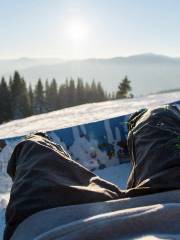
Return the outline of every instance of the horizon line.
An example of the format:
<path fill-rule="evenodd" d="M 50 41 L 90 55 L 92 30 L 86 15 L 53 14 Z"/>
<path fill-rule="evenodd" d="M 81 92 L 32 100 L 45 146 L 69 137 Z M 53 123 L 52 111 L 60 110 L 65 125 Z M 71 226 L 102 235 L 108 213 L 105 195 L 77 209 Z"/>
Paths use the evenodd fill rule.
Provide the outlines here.
<path fill-rule="evenodd" d="M 157 53 L 153 52 L 140 52 L 142 53 L 137 53 L 124 55 L 120 55 L 105 57 L 98 57 L 98 56 L 82 58 L 69 58 L 63 57 L 47 56 L 43 57 L 37 56 L 33 56 L 27 57 L 29 56 L 10 57 L 0 58 L 0 61 L 17 60 L 25 59 L 28 60 L 40 60 L 51 59 L 63 61 L 83 60 L 98 59 L 102 59 L 106 60 L 106 59 L 123 58 L 129 58 L 129 57 L 145 55 L 159 56 L 171 58 L 180 58 L 180 56 L 174 56 L 166 54 Z"/>

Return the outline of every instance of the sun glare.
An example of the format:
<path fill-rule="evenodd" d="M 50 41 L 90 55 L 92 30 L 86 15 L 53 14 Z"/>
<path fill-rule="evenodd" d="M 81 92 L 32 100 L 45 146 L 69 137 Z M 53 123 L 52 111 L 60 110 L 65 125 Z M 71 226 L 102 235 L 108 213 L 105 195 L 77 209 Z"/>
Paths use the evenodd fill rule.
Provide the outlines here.
<path fill-rule="evenodd" d="M 85 41 L 86 38 L 88 34 L 88 28 L 87 24 L 86 24 L 82 22 L 77 22 L 73 21 L 67 25 L 66 31 L 69 39 L 73 41 L 74 42 L 80 42 Z"/>

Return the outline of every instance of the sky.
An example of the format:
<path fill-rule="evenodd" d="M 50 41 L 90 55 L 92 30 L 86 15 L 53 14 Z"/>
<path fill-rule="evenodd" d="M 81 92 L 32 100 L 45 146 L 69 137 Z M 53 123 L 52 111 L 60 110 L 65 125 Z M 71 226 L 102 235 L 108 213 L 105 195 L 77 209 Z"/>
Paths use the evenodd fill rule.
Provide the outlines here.
<path fill-rule="evenodd" d="M 0 14 L 1 18 L 0 25 L 0 58 L 38 57 L 41 58 L 49 57 L 65 59 L 86 58 L 106 58 L 120 56 L 125 56 L 150 52 L 166 55 L 180 57 L 180 33 L 179 29 L 180 23 L 180 0 L 31 0 L 27 1 L 21 0 L 0 0 Z"/>

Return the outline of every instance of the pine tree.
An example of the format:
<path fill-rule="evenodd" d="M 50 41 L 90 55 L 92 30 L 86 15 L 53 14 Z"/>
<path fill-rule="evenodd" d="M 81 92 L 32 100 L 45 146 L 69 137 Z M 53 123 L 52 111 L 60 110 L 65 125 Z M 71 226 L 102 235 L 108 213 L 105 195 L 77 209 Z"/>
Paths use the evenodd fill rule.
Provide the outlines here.
<path fill-rule="evenodd" d="M 130 79 L 129 81 L 126 75 L 125 77 L 122 81 L 122 83 L 121 81 L 118 87 L 118 90 L 116 94 L 116 98 L 118 99 L 122 98 L 126 98 L 129 97 L 129 93 L 132 89 L 130 83 L 131 83 Z"/>
<path fill-rule="evenodd" d="M 51 108 L 52 110 L 56 110 L 58 107 L 58 102 L 57 98 L 58 100 L 58 95 L 57 84 L 55 79 L 53 79 L 50 86 L 51 96 Z"/>
<path fill-rule="evenodd" d="M 63 102 L 63 107 L 70 107 L 70 101 L 69 86 L 69 80 L 67 79 L 66 78 L 65 83 L 63 86 L 63 97 L 62 104 Z"/>
<path fill-rule="evenodd" d="M 10 92 L 7 84 L 4 77 L 2 77 L 0 84 L 0 123 L 6 122 L 6 121 L 10 120 L 11 116 L 11 112 L 10 97 Z"/>
<path fill-rule="evenodd" d="M 49 83 L 48 79 L 46 79 L 45 84 L 45 97 L 44 95 L 45 101 L 45 108 L 47 112 L 50 111 L 49 101 L 50 97 L 49 88 Z"/>
<path fill-rule="evenodd" d="M 13 88 L 12 87 L 13 82 L 12 77 L 13 76 L 10 76 L 9 81 L 9 89 Z"/>
<path fill-rule="evenodd" d="M 27 89 L 25 80 L 21 77 L 18 71 L 15 71 L 13 77 L 14 78 L 10 77 L 9 82 L 9 88 L 4 78 L 3 77 L 0 83 L 0 109 L 1 113 L 0 118 L 0 123 L 13 119 L 16 119 L 28 116 L 33 114 L 37 114 L 58 109 L 86 103 L 91 102 L 103 101 L 112 97 L 106 93 L 100 83 L 96 84 L 95 80 L 92 81 L 91 86 L 88 82 L 84 83 L 83 79 L 79 78 L 77 80 L 77 85 L 72 77 L 70 80 L 66 79 L 65 83 L 59 86 L 59 90 L 57 90 L 58 87 L 55 79 L 52 80 L 50 84 L 46 79 L 45 88 L 45 92 L 41 79 L 36 83 L 34 93 L 30 84 L 28 90 Z"/>
<path fill-rule="evenodd" d="M 60 109 L 65 107 L 66 97 L 66 86 L 67 85 L 63 84 L 61 85 L 60 85 L 58 93 L 58 108 Z"/>
<path fill-rule="evenodd" d="M 88 103 L 92 102 L 91 101 L 91 96 L 92 98 L 91 93 L 91 88 L 88 82 L 86 82 L 84 91 L 85 93 L 85 101 Z"/>
<path fill-rule="evenodd" d="M 39 79 L 35 87 L 34 96 L 34 114 L 39 114 L 45 112 L 45 103 L 44 92 L 42 83 L 41 79 Z"/>
<path fill-rule="evenodd" d="M 75 82 L 73 78 L 71 78 L 69 84 L 68 92 L 69 100 L 69 106 L 73 106 L 76 105 L 76 99 L 77 101 L 76 96 L 77 98 L 76 91 Z"/>
<path fill-rule="evenodd" d="M 47 111 L 52 111 L 57 109 L 58 107 L 58 95 L 57 84 L 55 79 L 54 78 L 49 86 L 48 80 L 46 80 L 45 93 L 45 99 Z"/>
<path fill-rule="evenodd" d="M 97 101 L 105 101 L 106 97 L 105 99 L 105 93 L 102 87 L 100 82 L 98 82 L 97 87 Z"/>
<path fill-rule="evenodd" d="M 21 94 L 21 98 L 22 104 L 21 103 L 22 108 L 20 109 L 22 109 L 23 117 L 27 117 L 27 116 L 31 115 L 30 104 L 29 94 L 28 91 L 25 80 L 23 79 L 25 78 L 21 78 L 22 90 Z"/>
<path fill-rule="evenodd" d="M 77 81 L 76 96 L 76 105 L 79 105 L 85 103 L 85 93 L 83 80 L 80 78 L 78 78 Z"/>
<path fill-rule="evenodd" d="M 34 96 L 33 91 L 31 85 L 30 83 L 28 91 L 29 99 L 30 111 L 30 115 L 34 114 L 33 113 L 34 105 Z"/>
<path fill-rule="evenodd" d="M 92 83 L 91 84 L 91 98 L 90 102 L 97 102 L 97 88 L 95 80 L 93 79 Z"/>
<path fill-rule="evenodd" d="M 12 80 L 10 83 L 11 91 L 11 104 L 12 114 L 12 118 L 15 119 L 22 117 L 22 113 L 20 111 L 20 99 L 19 95 L 21 91 L 21 79 L 19 74 L 16 70 L 15 72 Z"/>
<path fill-rule="evenodd" d="M 25 81 L 16 70 L 15 72 L 12 81 L 10 81 L 11 99 L 11 105 L 12 115 L 13 119 L 16 119 L 25 117 L 29 115 L 30 113 L 30 106 L 28 92 L 27 90 Z"/>

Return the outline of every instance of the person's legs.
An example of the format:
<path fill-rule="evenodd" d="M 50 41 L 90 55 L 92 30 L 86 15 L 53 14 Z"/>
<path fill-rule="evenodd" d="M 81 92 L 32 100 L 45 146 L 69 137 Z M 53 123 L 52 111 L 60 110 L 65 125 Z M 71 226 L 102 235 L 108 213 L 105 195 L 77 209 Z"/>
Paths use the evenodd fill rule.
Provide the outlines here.
<path fill-rule="evenodd" d="M 132 161 L 133 167 L 131 174 L 128 181 L 128 186 L 129 191 L 126 193 L 131 196 L 163 191 L 176 189 L 180 189 L 180 112 L 178 108 L 174 106 L 166 106 L 150 110 L 140 112 L 131 118 L 129 122 L 128 147 L 129 147 L 130 157 Z"/>
<path fill-rule="evenodd" d="M 8 173 L 12 178 L 13 184 L 10 196 L 10 200 L 6 210 L 6 228 L 4 234 L 4 240 L 10 239 L 11 236 L 19 224 L 26 218 L 34 213 L 45 209 L 76 204 L 95 202 L 116 199 L 120 197 L 124 194 L 118 187 L 98 177 L 76 162 L 72 160 L 68 154 L 58 145 L 52 142 L 44 136 L 35 135 L 17 145 L 8 164 Z"/>
<path fill-rule="evenodd" d="M 128 146 L 133 167 L 132 172 L 129 178 L 127 191 L 122 191 L 116 186 L 99 178 L 91 172 L 74 161 L 70 157 L 60 146 L 50 141 L 42 136 L 35 135 L 19 144 L 15 149 L 8 166 L 8 172 L 13 180 L 13 184 L 9 203 L 6 212 L 6 228 L 4 236 L 4 240 L 8 240 L 16 228 L 23 220 L 32 214 L 45 209 L 62 206 L 102 201 L 147 194 L 156 192 L 176 189 L 180 189 L 180 111 L 174 107 L 159 108 L 145 112 L 141 112 L 130 120 L 130 124 L 128 138 Z"/>

